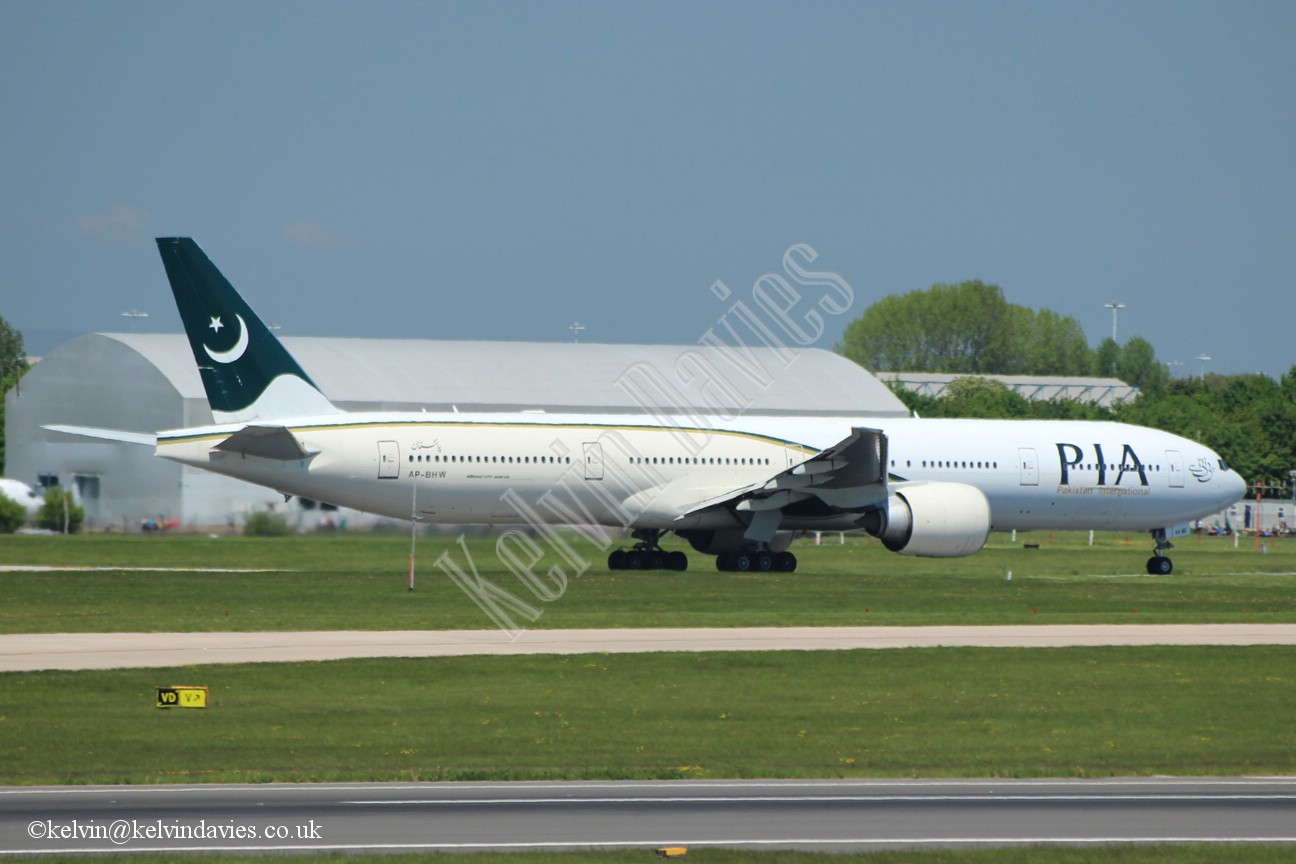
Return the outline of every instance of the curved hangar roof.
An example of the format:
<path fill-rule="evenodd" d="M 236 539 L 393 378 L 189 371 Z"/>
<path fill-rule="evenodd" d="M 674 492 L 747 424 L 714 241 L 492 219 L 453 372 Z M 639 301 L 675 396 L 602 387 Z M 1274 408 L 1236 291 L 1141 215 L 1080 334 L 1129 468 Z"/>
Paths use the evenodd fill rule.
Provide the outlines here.
<path fill-rule="evenodd" d="M 883 383 L 850 360 L 821 349 L 763 347 L 747 349 L 690 346 L 358 339 L 289 337 L 283 343 L 329 399 L 349 410 L 413 410 L 642 412 L 800 414 L 850 416 L 906 416 L 907 408 Z M 206 400 L 187 339 L 181 334 L 95 334 L 79 338 L 55 351 L 38 368 L 66 353 L 86 363 L 91 375 L 106 375 L 121 380 L 112 370 L 124 347 L 157 369 L 185 399 Z"/>

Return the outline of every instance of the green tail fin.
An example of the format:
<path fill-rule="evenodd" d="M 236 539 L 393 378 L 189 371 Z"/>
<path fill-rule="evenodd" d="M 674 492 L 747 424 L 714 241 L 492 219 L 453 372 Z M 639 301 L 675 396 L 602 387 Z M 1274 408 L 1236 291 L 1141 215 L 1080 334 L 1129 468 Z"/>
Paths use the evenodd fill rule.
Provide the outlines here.
<path fill-rule="evenodd" d="M 214 416 L 219 420 L 275 419 L 338 412 L 304 371 L 191 238 L 157 238 L 158 247 Z"/>

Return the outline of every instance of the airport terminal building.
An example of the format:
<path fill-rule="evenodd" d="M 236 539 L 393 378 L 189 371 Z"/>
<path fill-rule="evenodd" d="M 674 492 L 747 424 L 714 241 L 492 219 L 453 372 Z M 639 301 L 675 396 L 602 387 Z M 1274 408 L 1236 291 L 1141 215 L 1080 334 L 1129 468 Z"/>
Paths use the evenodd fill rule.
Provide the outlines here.
<path fill-rule="evenodd" d="M 886 385 L 856 364 L 827 350 L 786 347 L 728 348 L 689 346 L 306 338 L 284 338 L 284 344 L 331 402 L 349 411 L 509 412 L 528 411 L 656 415 L 687 424 L 689 417 L 749 414 L 837 416 L 851 418 L 906 416 L 907 410 Z M 240 528 L 248 513 L 271 508 L 306 529 L 329 517 L 366 525 L 376 518 L 353 513 L 323 513 L 310 502 L 287 502 L 274 491 L 156 458 L 150 446 L 94 440 L 46 430 L 47 425 L 83 426 L 143 433 L 211 424 L 212 417 L 188 341 L 183 334 L 88 334 L 63 345 L 41 360 L 6 397 L 7 476 L 37 486 L 59 486 L 73 491 L 85 509 L 88 529 L 137 531 L 145 519 L 197 531 Z"/>

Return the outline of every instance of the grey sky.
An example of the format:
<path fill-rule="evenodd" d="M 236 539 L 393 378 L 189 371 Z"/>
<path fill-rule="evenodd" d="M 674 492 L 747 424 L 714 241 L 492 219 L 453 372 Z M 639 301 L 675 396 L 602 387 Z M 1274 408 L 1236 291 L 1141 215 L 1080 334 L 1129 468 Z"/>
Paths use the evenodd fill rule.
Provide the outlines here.
<path fill-rule="evenodd" d="M 565 340 L 578 319 L 586 341 L 694 343 L 728 307 L 709 288 L 719 278 L 742 296 L 799 241 L 855 288 L 855 308 L 828 321 L 825 348 L 873 299 L 970 277 L 1001 284 L 1009 301 L 1076 316 L 1093 345 L 1111 332 L 1110 301 L 1123 302 L 1119 337 L 1146 336 L 1178 375 L 1208 371 L 1285 373 L 1296 361 L 1296 51 L 1296 3 L 993 3 L 168 3 L 10 2 L 0 32 L 0 279 L 0 311 L 39 352 L 82 332 L 180 329 L 152 236 L 191 234 L 264 316 L 294 335 Z M 148 310 L 146 322 L 122 319 L 125 310 Z"/>

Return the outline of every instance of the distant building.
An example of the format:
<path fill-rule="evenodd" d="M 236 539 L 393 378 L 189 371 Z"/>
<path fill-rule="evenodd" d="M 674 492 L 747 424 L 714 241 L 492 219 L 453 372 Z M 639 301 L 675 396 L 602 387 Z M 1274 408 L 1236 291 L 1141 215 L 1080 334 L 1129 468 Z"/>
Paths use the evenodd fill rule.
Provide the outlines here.
<path fill-rule="evenodd" d="M 905 389 L 916 394 L 938 398 L 943 396 L 950 383 L 957 378 L 970 377 L 990 379 L 1003 384 L 1029 401 L 1051 401 L 1066 400 L 1091 403 L 1104 407 L 1112 407 L 1120 403 L 1132 400 L 1140 392 L 1137 388 L 1113 378 L 1025 376 L 1013 375 L 978 375 L 943 373 L 877 372 L 876 377 L 886 383 L 897 383 Z"/>
<path fill-rule="evenodd" d="M 857 365 L 831 352 L 814 349 L 720 349 L 686 346 L 298 338 L 284 338 L 285 345 L 330 400 L 346 410 L 515 411 L 659 414 L 683 423 L 698 415 L 789 414 L 853 417 L 906 415 L 905 407 L 886 386 Z M 6 398 L 7 475 L 37 486 L 59 485 L 73 490 L 85 508 L 89 528 L 137 531 L 146 519 L 207 528 L 240 525 L 248 512 L 272 507 L 309 527 L 327 516 L 266 489 L 156 458 L 149 447 L 92 440 L 48 431 L 42 426 L 60 424 L 150 433 L 213 422 L 188 341 L 180 334 L 92 334 L 73 340 L 51 352 L 23 378 L 21 394 L 11 391 Z"/>

